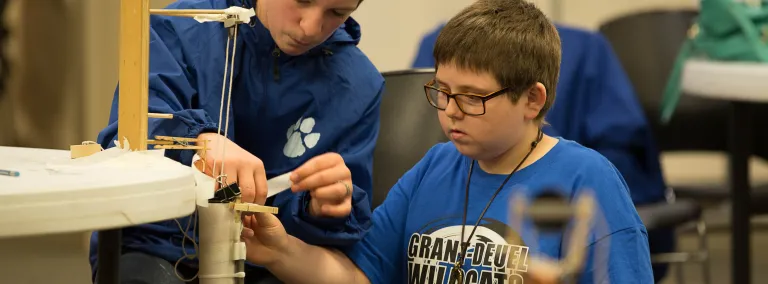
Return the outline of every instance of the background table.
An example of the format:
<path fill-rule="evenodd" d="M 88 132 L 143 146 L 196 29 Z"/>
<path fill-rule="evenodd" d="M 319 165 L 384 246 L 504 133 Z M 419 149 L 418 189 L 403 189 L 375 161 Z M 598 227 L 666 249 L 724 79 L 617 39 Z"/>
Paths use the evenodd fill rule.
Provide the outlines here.
<path fill-rule="evenodd" d="M 721 100 L 726 100 L 732 103 L 729 125 L 729 152 L 730 158 L 729 165 L 732 219 L 732 283 L 747 284 L 751 283 L 750 226 L 750 187 L 748 162 L 752 152 L 753 134 L 751 106 L 756 103 L 768 103 L 768 64 L 733 62 L 718 62 L 699 59 L 692 59 L 686 63 L 682 76 L 682 89 L 685 94 Z"/>
<path fill-rule="evenodd" d="M 193 213 L 196 207 L 195 196 L 196 185 L 193 173 L 189 168 L 168 159 L 143 159 L 145 154 L 134 153 L 123 158 L 89 167 L 72 167 L 73 161 L 86 161 L 88 157 L 75 160 L 69 159 L 69 151 L 25 148 L 0 147 L 0 168 L 20 171 L 19 177 L 0 176 L 0 255 L 0 275 L 3 283 L 91 283 L 91 274 L 88 262 L 88 239 L 91 231 L 113 229 L 181 217 Z"/>

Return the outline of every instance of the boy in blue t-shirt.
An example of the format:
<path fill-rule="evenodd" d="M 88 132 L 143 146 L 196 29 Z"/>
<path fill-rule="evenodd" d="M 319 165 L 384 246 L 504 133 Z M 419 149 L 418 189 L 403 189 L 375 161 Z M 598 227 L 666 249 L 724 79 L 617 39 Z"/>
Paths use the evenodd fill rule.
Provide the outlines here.
<path fill-rule="evenodd" d="M 390 191 L 384 203 L 373 212 L 373 228 L 359 243 L 344 251 L 313 246 L 286 234 L 278 219 L 266 213 L 247 217 L 245 235 L 248 261 L 263 265 L 286 283 L 455 283 L 455 275 L 464 274 L 463 283 L 522 283 L 525 275 L 525 283 L 557 283 L 542 280 L 550 276 L 530 269 L 530 256 L 543 255 L 560 259 L 566 256 L 568 240 L 560 233 L 536 234 L 525 226 L 518 228 L 510 223 L 510 199 L 515 195 L 538 196 L 547 188 L 559 188 L 570 198 L 577 198 L 588 188 L 594 196 L 599 217 L 586 242 L 586 261 L 577 283 L 653 283 L 647 233 L 632 203 L 627 186 L 616 168 L 603 156 L 572 141 L 541 134 L 542 119 L 554 101 L 560 61 L 560 41 L 556 30 L 543 13 L 525 0 L 478 0 L 451 19 L 442 31 L 435 45 L 434 54 L 437 63 L 435 79 L 425 85 L 427 102 L 436 108 L 442 128 L 452 142 L 435 145 Z M 510 232 L 521 237 L 523 243 L 508 244 L 506 238 Z M 461 270 L 453 269 L 458 261 Z"/>

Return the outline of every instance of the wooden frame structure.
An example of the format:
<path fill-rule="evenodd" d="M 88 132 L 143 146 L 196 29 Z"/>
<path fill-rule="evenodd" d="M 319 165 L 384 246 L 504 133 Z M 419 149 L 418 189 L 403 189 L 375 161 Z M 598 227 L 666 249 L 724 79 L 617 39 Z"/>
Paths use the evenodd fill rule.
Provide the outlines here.
<path fill-rule="evenodd" d="M 141 151 L 147 150 L 148 146 L 154 144 L 157 149 L 188 149 L 205 151 L 208 144 L 195 138 L 189 138 L 158 136 L 153 140 L 147 138 L 148 126 L 148 119 L 173 119 L 173 114 L 157 114 L 148 112 L 149 34 L 150 14 L 154 13 L 163 14 L 163 9 L 153 10 L 149 9 L 150 0 L 121 0 L 120 14 L 119 65 L 119 88 L 118 141 L 126 139 L 131 150 Z M 192 143 L 200 143 L 204 145 L 188 145 Z M 194 11 L 200 13 L 204 13 L 212 11 Z"/>
<path fill-rule="evenodd" d="M 199 150 L 203 159 L 208 146 L 207 141 L 195 138 L 156 136 L 152 139 L 148 139 L 148 119 L 173 119 L 173 114 L 149 113 L 149 48 L 150 18 L 151 14 L 184 17 L 200 17 L 223 16 L 224 28 L 237 28 L 236 24 L 242 23 L 244 18 L 253 16 L 240 14 L 243 11 L 194 9 L 190 10 L 149 9 L 150 0 L 120 0 L 118 116 L 118 130 L 117 139 L 121 145 L 131 151 L 146 151 L 151 144 L 156 149 L 183 150 Z M 231 234 L 238 227 L 242 228 L 240 215 L 244 212 L 260 212 L 278 214 L 278 208 L 274 207 L 242 202 L 237 189 L 237 196 L 227 201 L 209 205 L 199 214 L 209 217 L 214 215 L 231 217 L 232 223 L 201 223 L 200 232 L 205 231 L 207 236 L 215 236 L 219 234 Z M 201 274 L 205 270 L 206 275 L 200 275 L 200 283 L 235 283 L 242 282 L 244 278 L 243 266 L 245 254 L 245 246 L 237 236 L 231 240 L 232 251 L 218 251 L 233 261 L 234 271 L 222 271 L 222 265 L 213 266 L 201 254 L 200 261 Z M 121 240 L 120 229 L 99 232 L 99 271 L 97 278 L 99 283 L 118 283 L 118 277 Z M 77 158 L 97 153 L 102 149 L 100 145 L 91 142 L 71 146 L 72 158 Z M 221 184 L 219 193 L 236 189 L 236 184 Z M 201 240 L 200 249 L 218 244 L 203 244 Z M 219 262 L 221 256 L 205 256 Z M 236 9 L 244 9 L 239 7 L 230 7 Z M 218 183 L 222 180 L 215 177 Z"/>

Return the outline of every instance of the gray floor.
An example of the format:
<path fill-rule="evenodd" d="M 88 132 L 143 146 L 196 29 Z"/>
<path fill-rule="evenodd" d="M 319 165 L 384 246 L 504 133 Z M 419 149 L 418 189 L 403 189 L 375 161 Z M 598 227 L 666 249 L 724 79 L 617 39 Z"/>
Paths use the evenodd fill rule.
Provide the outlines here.
<path fill-rule="evenodd" d="M 731 247 L 730 242 L 729 211 L 726 206 L 709 210 L 705 214 L 705 219 L 709 225 L 708 239 L 710 252 L 710 269 L 709 274 L 713 284 L 725 284 L 732 283 L 730 276 L 731 269 L 730 265 Z M 768 231 L 768 218 L 764 217 L 753 218 L 752 251 L 752 283 L 768 283 L 768 252 Z M 681 266 L 685 284 L 703 283 L 702 268 L 696 264 L 685 264 Z M 685 230 L 679 234 L 679 250 L 695 250 L 698 246 L 698 239 L 692 230 Z M 661 284 L 682 284 L 677 281 L 677 269 L 672 267 L 670 274 Z"/>

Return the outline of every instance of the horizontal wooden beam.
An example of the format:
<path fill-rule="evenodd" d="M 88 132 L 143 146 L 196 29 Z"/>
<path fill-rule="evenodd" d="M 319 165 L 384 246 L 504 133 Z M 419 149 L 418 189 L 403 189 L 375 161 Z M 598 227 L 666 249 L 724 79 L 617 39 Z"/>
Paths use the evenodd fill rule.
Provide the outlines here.
<path fill-rule="evenodd" d="M 177 145 L 157 145 L 156 144 L 155 149 L 172 149 L 179 150 L 183 149 L 194 150 L 201 150 L 205 147 L 201 146 L 197 146 Z"/>
<path fill-rule="evenodd" d="M 147 140 L 147 144 L 152 145 L 173 145 L 174 143 L 173 141 L 159 140 Z"/>
<path fill-rule="evenodd" d="M 218 14 L 218 15 L 227 13 L 223 10 L 207 9 L 150 9 L 150 14 L 157 15 L 179 16 L 180 15 L 191 15 Z"/>
<path fill-rule="evenodd" d="M 173 114 L 155 113 L 148 113 L 148 117 L 151 118 L 158 118 L 167 119 L 171 119 L 173 118 Z"/>
<path fill-rule="evenodd" d="M 196 138 L 177 137 L 165 136 L 159 136 L 155 136 L 156 141 L 157 140 L 171 141 L 188 142 L 202 142 L 203 140 Z"/>

